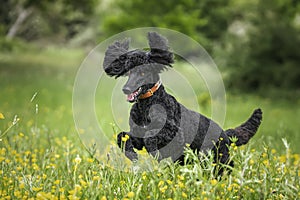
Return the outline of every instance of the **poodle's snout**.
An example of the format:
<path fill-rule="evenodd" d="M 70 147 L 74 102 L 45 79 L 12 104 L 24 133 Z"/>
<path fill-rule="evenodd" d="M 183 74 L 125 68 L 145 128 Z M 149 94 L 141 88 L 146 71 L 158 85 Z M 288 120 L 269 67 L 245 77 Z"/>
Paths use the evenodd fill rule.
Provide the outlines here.
<path fill-rule="evenodd" d="M 131 93 L 131 89 L 127 86 L 125 85 L 122 89 L 123 93 L 128 95 L 129 94 Z"/>

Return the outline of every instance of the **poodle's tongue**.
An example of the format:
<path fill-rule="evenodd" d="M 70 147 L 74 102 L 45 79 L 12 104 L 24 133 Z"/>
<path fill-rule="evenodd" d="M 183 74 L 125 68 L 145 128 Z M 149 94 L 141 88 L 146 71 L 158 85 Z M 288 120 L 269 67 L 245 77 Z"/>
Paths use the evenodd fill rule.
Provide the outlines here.
<path fill-rule="evenodd" d="M 128 95 L 127 96 L 127 101 L 132 102 L 133 102 L 137 99 L 136 98 L 138 95 L 141 89 L 140 87 L 139 89 L 135 91 Z"/>
<path fill-rule="evenodd" d="M 130 93 L 132 94 L 127 95 L 127 101 L 131 102 L 135 100 L 135 96 L 134 93 Z"/>

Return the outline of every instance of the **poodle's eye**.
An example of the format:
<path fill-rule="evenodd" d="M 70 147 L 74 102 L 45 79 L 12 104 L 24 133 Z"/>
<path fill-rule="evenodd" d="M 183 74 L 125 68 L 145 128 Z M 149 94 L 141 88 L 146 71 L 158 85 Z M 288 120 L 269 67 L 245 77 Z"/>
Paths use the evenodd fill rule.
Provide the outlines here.
<path fill-rule="evenodd" d="M 143 76 L 144 76 L 144 72 L 141 72 L 140 75 Z"/>
<path fill-rule="evenodd" d="M 123 61 L 127 58 L 126 57 L 125 55 L 121 55 L 119 58 L 119 60 Z"/>

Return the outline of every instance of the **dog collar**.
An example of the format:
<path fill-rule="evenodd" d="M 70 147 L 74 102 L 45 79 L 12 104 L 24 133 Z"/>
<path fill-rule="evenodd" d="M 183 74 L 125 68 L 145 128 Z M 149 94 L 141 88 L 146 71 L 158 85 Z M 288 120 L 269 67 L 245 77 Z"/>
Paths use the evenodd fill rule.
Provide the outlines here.
<path fill-rule="evenodd" d="M 149 90 L 145 93 L 139 96 L 139 99 L 145 99 L 150 97 L 153 96 L 154 93 L 158 90 L 161 85 L 161 81 L 159 80 L 151 89 L 147 89 Z"/>

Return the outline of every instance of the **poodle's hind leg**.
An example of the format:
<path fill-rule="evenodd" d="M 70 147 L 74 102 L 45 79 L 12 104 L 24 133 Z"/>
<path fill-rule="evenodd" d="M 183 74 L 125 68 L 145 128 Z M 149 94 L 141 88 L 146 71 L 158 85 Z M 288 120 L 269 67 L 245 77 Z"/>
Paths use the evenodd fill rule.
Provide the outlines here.
<path fill-rule="evenodd" d="M 221 176 L 225 174 L 224 173 L 226 170 L 228 174 L 230 174 L 234 165 L 234 161 L 230 159 L 230 155 L 228 151 L 228 153 L 224 155 L 215 156 L 214 160 L 217 165 L 215 167 L 214 172 L 217 176 Z"/>
<path fill-rule="evenodd" d="M 145 147 L 148 153 L 153 156 L 153 158 L 159 159 L 157 160 L 160 161 L 162 159 L 160 153 L 159 155 L 159 150 L 157 146 L 157 138 L 153 137 L 149 137 L 151 138 L 146 138 L 144 139 Z"/>
<path fill-rule="evenodd" d="M 122 132 L 118 134 L 117 139 L 117 143 L 118 145 L 124 152 L 126 156 L 127 157 L 132 161 L 137 160 L 138 158 L 137 154 L 134 150 L 135 146 L 134 148 L 133 138 L 129 136 L 130 135 L 126 132 Z"/>
<path fill-rule="evenodd" d="M 230 154 L 228 146 L 229 144 L 229 139 L 222 134 L 220 139 L 219 140 L 216 144 L 213 150 L 214 154 L 214 161 L 217 165 L 216 164 L 215 172 L 218 176 L 222 176 L 224 173 L 224 171 L 227 171 L 227 173 L 231 173 L 231 169 L 234 167 L 234 163 L 232 159 L 230 159 Z"/>

